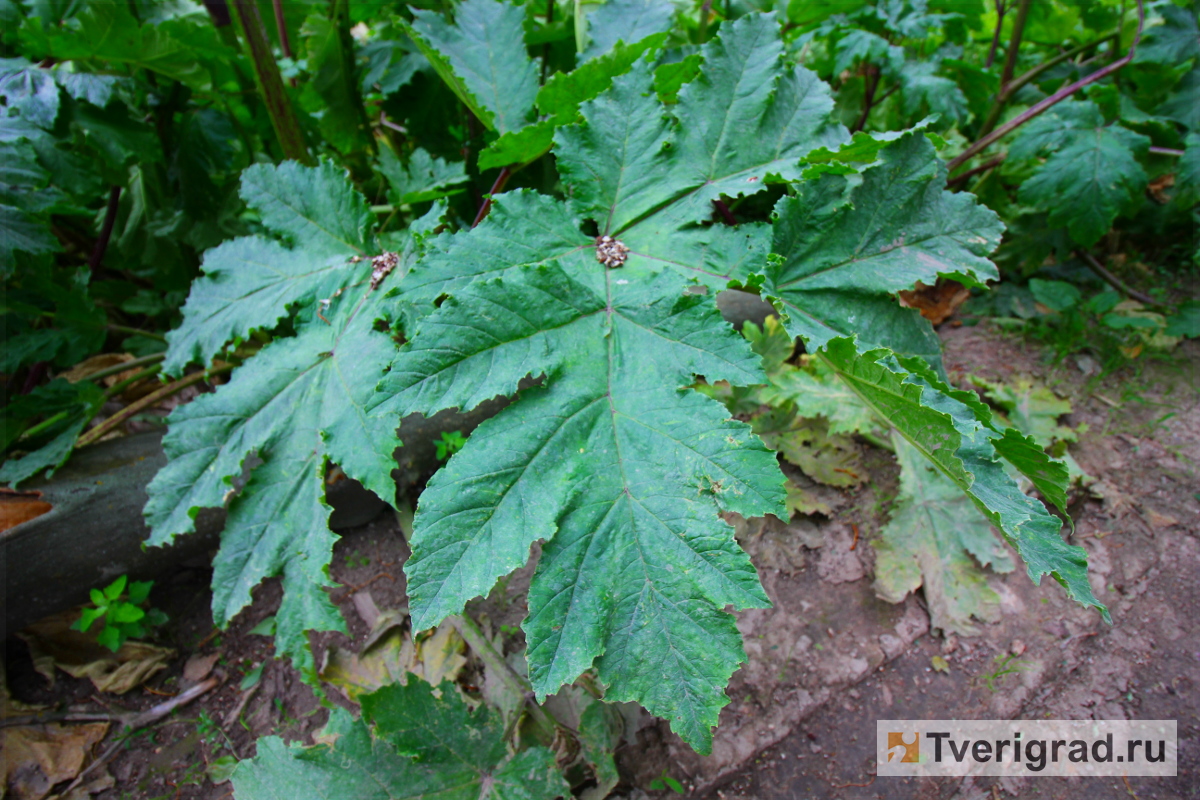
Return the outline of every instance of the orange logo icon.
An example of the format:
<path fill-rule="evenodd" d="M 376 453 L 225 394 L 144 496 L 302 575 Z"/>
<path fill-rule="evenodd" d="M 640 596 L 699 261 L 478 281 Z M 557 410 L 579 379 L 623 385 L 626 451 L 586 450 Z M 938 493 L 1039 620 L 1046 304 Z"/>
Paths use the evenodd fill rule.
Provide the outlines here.
<path fill-rule="evenodd" d="M 919 741 L 917 732 L 906 732 L 902 733 L 888 732 L 887 737 L 887 762 L 914 763 L 919 762 Z"/>

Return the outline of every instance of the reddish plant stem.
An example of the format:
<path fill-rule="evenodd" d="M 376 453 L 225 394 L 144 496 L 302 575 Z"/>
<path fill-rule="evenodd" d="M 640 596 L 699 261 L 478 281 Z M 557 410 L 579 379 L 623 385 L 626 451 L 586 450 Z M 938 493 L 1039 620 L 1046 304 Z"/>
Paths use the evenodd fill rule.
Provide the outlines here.
<path fill-rule="evenodd" d="M 736 218 L 727 204 L 722 200 L 717 198 L 712 200 L 714 206 L 726 224 L 732 226 L 738 225 Z"/>
<path fill-rule="evenodd" d="M 550 47 L 549 42 L 543 43 L 542 54 L 542 60 L 540 82 L 541 86 L 545 84 L 547 77 Z M 555 4 L 555 0 L 547 0 L 546 24 L 547 27 L 552 24 Z"/>
<path fill-rule="evenodd" d="M 1082 88 L 1103 79 L 1132 61 L 1141 36 L 1144 23 L 1144 11 L 1143 0 L 1138 0 L 1139 22 L 1137 32 L 1129 50 L 1124 57 L 1082 79 L 1063 88 L 1033 106 L 1029 109 L 985 136 L 973 144 L 947 165 L 951 171 L 1018 127 L 1033 119 Z"/>
<path fill-rule="evenodd" d="M 461 152 L 464 161 L 467 165 L 468 177 L 468 190 L 472 203 L 478 207 L 484 202 L 480 195 L 479 187 L 477 182 L 480 176 L 477 162 L 472 157 L 473 146 L 480 134 L 480 125 L 473 112 L 463 104 L 460 104 L 466 119 L 467 138 L 463 145 Z"/>
<path fill-rule="evenodd" d="M 48 370 L 49 362 L 45 361 L 38 361 L 31 365 L 21 390 L 18 394 L 26 395 L 33 391 L 38 385 Z"/>
<path fill-rule="evenodd" d="M 294 58 L 287 29 L 281 0 L 272 0 L 275 21 L 282 52 L 285 57 L 290 59 Z"/>
<path fill-rule="evenodd" d="M 985 67 L 989 69 L 993 66 L 1001 34 L 1005 14 L 1007 9 L 1004 0 L 995 0 L 995 7 L 997 14 L 997 23 L 985 63 Z"/>
<path fill-rule="evenodd" d="M 1015 73 L 1015 68 L 1031 1 L 1032 0 L 1021 0 L 1017 10 L 1017 15 L 1014 21 L 1012 35 L 1000 81 L 1000 85 L 1002 89 L 1011 81 Z"/>
<path fill-rule="evenodd" d="M 289 59 L 293 59 L 293 55 L 290 43 L 289 35 L 287 29 L 281 0 L 272 0 L 275 21 L 282 52 L 285 57 Z M 297 81 L 295 77 L 289 78 L 289 85 L 294 89 L 297 85 Z"/>
<path fill-rule="evenodd" d="M 857 132 L 863 129 L 869 117 L 873 105 L 875 93 L 880 79 L 878 70 L 875 66 L 867 65 L 866 86 L 862 113 L 852 129 L 852 132 Z"/>
<path fill-rule="evenodd" d="M 231 23 L 231 17 L 226 0 L 202 0 L 203 4 L 213 20 L 214 27 L 221 28 L 228 27 Z"/>
<path fill-rule="evenodd" d="M 120 195 L 122 190 L 119 185 L 114 185 L 110 189 L 105 216 L 102 225 L 99 237 L 96 242 L 87 265 L 93 270 L 99 267 L 103 259 L 109 244 L 119 206 Z"/>
<path fill-rule="evenodd" d="M 1186 151 L 1177 149 L 1161 147 L 1151 146 L 1148 151 L 1153 154 L 1163 155 L 1177 157 L 1182 157 Z"/>
<path fill-rule="evenodd" d="M 504 186 L 512 173 L 508 167 L 503 167 L 492 186 L 490 191 L 481 204 L 478 212 L 472 224 L 472 228 L 478 225 L 487 215 L 490 209 L 493 196 L 502 191 Z"/>
<path fill-rule="evenodd" d="M 232 0 L 230 7 L 234 14 L 243 37 L 253 66 L 258 87 L 285 158 L 295 160 L 305 165 L 314 166 L 315 162 L 305 144 L 302 132 L 285 89 L 279 68 L 272 53 L 265 26 L 256 3 L 251 0 Z"/>
<path fill-rule="evenodd" d="M 1111 38 L 1116 34 L 1110 33 L 1095 40 L 1075 47 L 1063 52 L 1032 69 L 1002 87 L 995 100 L 984 123 L 979 129 L 978 134 L 981 138 L 992 131 L 995 127 L 1006 104 L 1016 92 L 1048 70 L 1067 60 L 1075 57 L 1086 50 L 1101 44 L 1107 39 Z"/>
<path fill-rule="evenodd" d="M 982 165 L 971 169 L 947 180 L 947 187 L 955 186 L 965 181 L 969 178 L 977 174 L 988 171 L 1002 163 L 1005 159 L 1006 155 L 1001 155 L 993 158 L 986 162 Z"/>

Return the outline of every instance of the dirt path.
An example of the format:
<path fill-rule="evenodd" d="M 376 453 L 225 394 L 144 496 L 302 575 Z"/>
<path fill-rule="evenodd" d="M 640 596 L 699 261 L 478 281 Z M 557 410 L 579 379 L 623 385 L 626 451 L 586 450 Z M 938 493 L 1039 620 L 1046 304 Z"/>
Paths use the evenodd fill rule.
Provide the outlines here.
<path fill-rule="evenodd" d="M 684 782 L 693 796 L 725 800 L 791 798 L 1109 798 L 1200 797 L 1200 630 L 1193 621 L 1200 618 L 1200 500 L 1195 468 L 1200 462 L 1199 343 L 1187 342 L 1167 361 L 1144 363 L 1091 385 L 1071 361 L 1055 369 L 1042 362 L 1038 350 L 980 328 L 945 329 L 946 361 L 955 382 L 1032 377 L 1074 403 L 1071 425 L 1089 425 L 1072 453 L 1105 497 L 1076 502 L 1074 542 L 1089 549 L 1094 590 L 1113 610 L 1113 626 L 1069 602 L 1052 580 L 1035 588 L 1021 570 L 989 580 L 1002 599 L 1003 618 L 972 637 L 932 637 L 921 596 L 893 606 L 876 598 L 872 589 L 873 551 L 868 543 L 885 524 L 898 473 L 889 453 L 865 447 L 864 459 L 872 480 L 852 494 L 815 486 L 834 515 L 790 522 L 754 521 L 739 532 L 776 607 L 738 614 L 750 662 L 734 676 L 711 757 L 699 758 L 658 723 L 639 732 L 637 745 L 619 750 L 623 796 L 643 799 L 652 780 L 664 772 Z M 132 739 L 107 766 L 114 782 L 98 798 L 227 798 L 231 786 L 211 783 L 205 769 L 222 756 L 250 757 L 257 737 L 268 734 L 310 741 L 329 713 L 288 664 L 272 659 L 271 639 L 251 632 L 278 607 L 279 589 L 271 582 L 255 593 L 255 603 L 219 635 L 212 629 L 205 563 L 160 580 L 151 599 L 174 620 L 166 634 L 180 655 L 145 688 L 120 697 L 96 694 L 89 682 L 60 675 L 53 690 L 33 669 L 22 644 L 12 641 L 6 656 L 9 683 L 16 697 L 27 702 L 145 709 L 194 682 L 205 667 L 223 680 L 218 688 Z M 1045 717 L 1170 718 L 1180 721 L 1180 778 L 1081 781 L 909 782 L 873 777 L 876 718 Z M 332 575 L 343 588 L 335 592 L 351 633 L 321 636 L 320 646 L 362 647 L 373 612 L 405 607 L 402 563 L 408 552 L 391 512 L 346 534 L 336 548 Z M 496 625 L 515 625 L 524 614 L 520 573 L 478 607 Z M 261 665 L 261 677 L 250 690 L 240 684 Z M 933 656 L 947 659 L 948 674 L 933 671 Z M 996 676 L 998 656 L 1018 671 Z M 331 689 L 329 702 L 345 702 Z"/>
<path fill-rule="evenodd" d="M 1072 452 L 1106 497 L 1081 501 L 1070 510 L 1077 523 L 1073 541 L 1088 548 L 1094 591 L 1112 610 L 1113 626 L 1067 603 L 1050 580 L 1035 588 L 1021 571 L 991 581 L 1004 600 L 1004 618 L 975 637 L 921 637 L 898 658 L 874 670 L 857 686 L 840 692 L 809 715 L 795 718 L 789 733 L 734 773 L 699 793 L 709 798 L 952 798 L 1035 797 L 1084 799 L 1200 797 L 1200 630 L 1194 622 L 1200 617 L 1200 498 L 1195 468 L 1200 462 L 1199 346 L 1186 342 L 1170 361 L 1138 366 L 1092 385 L 1069 363 L 1055 370 L 1039 362 L 1037 351 L 981 330 L 962 328 L 945 335 L 947 363 L 960 381 L 968 364 L 972 373 L 989 380 L 1033 376 L 1075 403 L 1070 423 L 1090 426 Z M 1178 779 L 1057 779 L 909 780 L 874 777 L 875 721 L 881 718 L 1177 718 L 1181 743 Z M 1008 662 L 1021 671 L 987 680 L 996 670 L 997 658 L 1020 653 Z M 714 773 L 704 759 L 684 762 L 702 780 Z M 944 675 L 930 667 L 934 656 L 946 657 L 951 669 Z M 859 614 L 869 615 L 870 603 L 864 603 Z"/>

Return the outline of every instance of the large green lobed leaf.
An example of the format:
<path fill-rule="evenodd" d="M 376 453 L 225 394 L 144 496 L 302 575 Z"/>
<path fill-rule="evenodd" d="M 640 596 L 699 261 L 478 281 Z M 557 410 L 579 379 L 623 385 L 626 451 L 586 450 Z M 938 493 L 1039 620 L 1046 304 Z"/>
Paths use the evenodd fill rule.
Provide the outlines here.
<path fill-rule="evenodd" d="M 329 510 L 323 499 L 326 464 L 333 461 L 385 500 L 395 493 L 390 476 L 397 441 L 394 422 L 365 415 L 365 403 L 397 347 L 385 328 L 377 331 L 376 321 L 388 317 L 383 288 L 371 290 L 372 260 L 351 260 L 374 247 L 365 201 L 330 164 L 309 168 L 289 162 L 279 167 L 253 167 L 245 173 L 243 194 L 268 228 L 289 243 L 260 236 L 232 240 L 211 251 L 204 262 L 209 275 L 195 284 L 182 327 L 172 334 L 167 364 L 184 365 L 198 356 L 207 361 L 231 335 L 244 336 L 255 324 L 269 326 L 298 306 L 295 336 L 276 338 L 217 390 L 173 411 L 164 445 L 169 461 L 151 483 L 145 514 L 151 529 L 149 544 L 162 545 L 192 531 L 199 510 L 229 505 L 221 548 L 214 562 L 213 609 L 217 624 L 223 626 L 251 600 L 251 590 L 267 577 L 283 575 L 284 596 L 277 618 L 277 647 L 310 676 L 315 675 L 306 630 L 344 630 L 344 621 L 325 593 L 334 537 L 327 525 Z M 239 492 L 236 485 L 252 457 L 260 462 Z M 398 254 L 395 281 L 403 273 L 413 253 Z"/>
<path fill-rule="evenodd" d="M 570 788 L 556 766 L 554 751 L 535 746 L 514 755 L 508 755 L 503 725 L 484 708 L 471 713 L 452 684 L 445 683 L 437 689 L 411 675 L 406 685 L 392 684 L 362 698 L 362 719 L 355 720 L 344 709 L 335 709 L 320 738 L 327 743 L 309 747 L 285 743 L 277 737 L 265 737 L 257 741 L 257 756 L 239 764 L 231 777 L 238 800 L 281 800 L 285 798 L 311 798 L 315 800 L 418 800 L 425 798 L 440 800 L 547 800 L 570 795 Z"/>

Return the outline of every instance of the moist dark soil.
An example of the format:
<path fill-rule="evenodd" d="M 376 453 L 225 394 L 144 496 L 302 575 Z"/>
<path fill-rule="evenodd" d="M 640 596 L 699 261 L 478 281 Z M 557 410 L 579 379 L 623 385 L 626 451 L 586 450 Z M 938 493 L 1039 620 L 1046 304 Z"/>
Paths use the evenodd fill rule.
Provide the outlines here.
<path fill-rule="evenodd" d="M 862 444 L 870 481 L 851 492 L 815 486 L 832 515 L 744 523 L 738 535 L 753 557 L 775 607 L 738 613 L 749 659 L 732 681 L 711 757 L 696 757 L 662 722 L 649 722 L 617 754 L 623 780 L 615 794 L 632 798 L 677 796 L 649 788 L 664 773 L 681 782 L 690 796 L 726 800 L 761 798 L 1141 798 L 1200 798 L 1200 594 L 1196 589 L 1200 566 L 1200 342 L 1186 341 L 1169 356 L 1144 357 L 1108 377 L 1087 376 L 1075 359 L 1049 364 L 1041 348 L 981 326 L 942 329 L 948 371 L 957 385 L 1026 377 L 1048 386 L 1074 405 L 1067 424 L 1088 426 L 1070 452 L 1097 483 L 1074 498 L 1072 542 L 1088 549 L 1093 588 L 1112 613 L 1113 625 L 1068 601 L 1052 580 L 1035 587 L 1021 569 L 988 579 L 1002 600 L 1003 617 L 969 637 L 932 633 L 921 593 L 893 606 L 877 598 L 872 587 L 873 548 L 896 492 L 896 469 L 889 454 Z M 353 707 L 335 687 L 319 699 L 286 660 L 275 660 L 271 637 L 251 632 L 279 606 L 280 590 L 275 580 L 257 589 L 253 603 L 223 632 L 211 624 L 208 563 L 200 561 L 157 580 L 151 602 L 171 617 L 156 643 L 178 651 L 169 668 L 123 696 L 97 693 L 90 681 L 58 673 L 53 687 L 34 669 L 25 644 L 11 636 L 4 654 L 9 687 L 16 700 L 64 709 L 145 710 L 188 688 L 208 667 L 222 682 L 199 698 L 133 735 L 104 767 L 114 780 L 97 798 L 231 798 L 230 783 L 213 784 L 206 768 L 220 757 L 250 758 L 261 735 L 311 743 L 333 704 Z M 1038 718 L 1177 719 L 1179 738 L 1179 777 L 1075 780 L 1049 778 L 905 780 L 875 776 L 875 720 L 883 718 Z M 390 508 L 369 523 L 344 533 L 335 550 L 332 595 L 346 618 L 348 633 L 315 637 L 318 663 L 327 647 L 361 649 L 376 611 L 406 607 L 402 566 L 409 548 Z M 468 610 L 495 625 L 515 626 L 523 617 L 527 568 Z M 994 677 L 996 657 L 1017 653 L 1018 672 Z M 261 678 L 245 690 L 245 678 L 261 665 Z M 947 659 L 948 673 L 932 669 L 934 656 Z"/>

